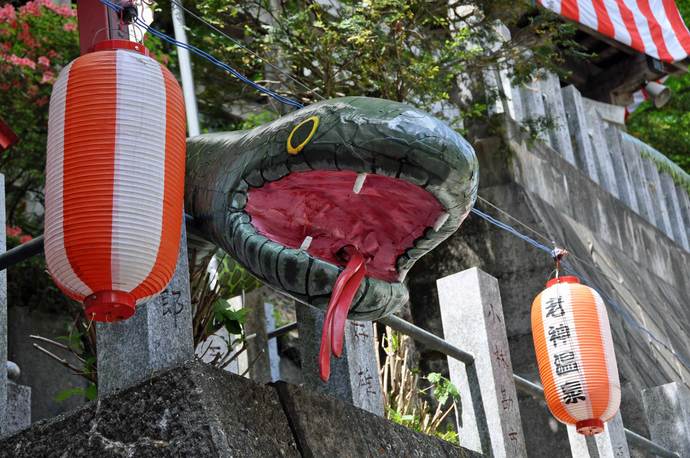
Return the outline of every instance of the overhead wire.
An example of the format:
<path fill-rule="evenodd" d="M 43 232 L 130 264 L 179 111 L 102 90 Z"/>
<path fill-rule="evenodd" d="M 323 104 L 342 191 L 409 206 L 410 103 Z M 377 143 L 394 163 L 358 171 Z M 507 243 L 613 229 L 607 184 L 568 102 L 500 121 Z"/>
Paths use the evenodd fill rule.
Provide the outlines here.
<path fill-rule="evenodd" d="M 690 370 L 690 362 L 675 351 L 672 346 L 665 342 L 634 318 L 627 309 L 626 309 L 600 288 L 595 288 L 599 293 L 606 304 L 624 320 L 628 324 L 635 329 L 645 334 L 656 343 L 668 351 L 688 370 Z M 538 249 L 547 253 L 551 254 L 553 250 L 519 231 L 505 222 L 501 221 L 489 214 L 475 208 L 470 211 L 493 225 L 505 231 L 510 233 Z M 591 284 L 589 276 L 584 276 L 574 268 L 570 262 L 564 261 L 564 270 Z M 502 213 L 508 214 L 505 210 L 501 210 Z M 511 219 L 518 220 L 511 215 Z M 580 259 L 573 256 L 576 259 Z"/>
<path fill-rule="evenodd" d="M 300 102 L 280 95 L 271 90 L 256 83 L 225 63 L 195 46 L 183 43 L 150 26 L 137 17 L 134 21 L 138 26 L 160 39 L 180 47 L 187 49 L 226 71 L 244 83 L 284 104 L 298 108 L 304 107 Z M 683 356 L 678 354 L 672 347 L 660 339 L 651 331 L 637 321 L 628 311 L 600 289 L 597 289 L 607 304 L 627 323 L 634 328 L 646 334 L 655 342 L 671 353 L 686 369 L 690 370 L 690 363 Z M 250 49 L 238 40 L 228 35 L 175 0 L 170 1 L 215 31 L 220 34 L 308 91 L 323 99 L 322 95 L 316 92 L 287 72 Z M 555 250 L 522 233 L 510 225 L 475 207 L 471 212 L 493 225 L 513 235 L 534 247 L 552 256 Z M 546 242 L 555 246 L 556 242 L 550 237 L 546 236 L 486 199 L 478 196 L 479 200 L 503 214 Z M 618 282 L 618 278 L 614 279 L 593 264 L 577 256 L 571 252 L 569 256 L 594 269 L 608 278 Z M 122 7 L 108 0 L 100 0 L 104 5 L 115 11 L 120 11 Z M 567 260 L 564 264 L 565 269 L 578 277 L 583 278 Z"/>
<path fill-rule="evenodd" d="M 192 45 L 180 42 L 164 33 L 150 26 L 136 16 L 133 23 L 143 28 L 152 35 L 160 39 L 169 43 L 188 50 L 193 53 L 205 59 L 213 64 L 229 73 L 242 82 L 284 104 L 298 109 L 303 107 L 304 105 L 297 101 L 281 95 L 267 88 L 256 83 L 239 72 L 227 64 L 221 61 L 212 55 Z M 113 11 L 118 12 L 122 10 L 123 7 L 108 0 L 101 0 L 99 1 Z"/>
<path fill-rule="evenodd" d="M 208 27 L 215 32 L 234 43 L 237 46 L 256 58 L 304 89 L 309 93 L 312 93 L 322 100 L 325 100 L 325 97 L 307 85 L 302 81 L 267 58 L 262 56 L 248 47 L 241 41 L 229 35 L 214 25 L 203 17 L 195 13 L 176 0 L 170 0 L 170 2 L 183 10 L 188 14 L 196 19 Z"/>

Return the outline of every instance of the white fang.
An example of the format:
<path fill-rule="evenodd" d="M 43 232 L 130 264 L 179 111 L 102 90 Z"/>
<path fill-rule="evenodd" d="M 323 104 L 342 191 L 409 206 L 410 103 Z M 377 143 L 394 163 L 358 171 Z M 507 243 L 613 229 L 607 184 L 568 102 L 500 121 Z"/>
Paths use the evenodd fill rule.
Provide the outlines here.
<path fill-rule="evenodd" d="M 303 251 L 307 251 L 309 248 L 313 240 L 314 239 L 310 236 L 306 236 L 303 241 L 300 247 L 300 250 Z"/>
<path fill-rule="evenodd" d="M 365 173 L 359 173 L 356 179 L 353 187 L 353 191 L 355 194 L 359 194 L 362 188 L 366 178 L 367 174 Z"/>
<path fill-rule="evenodd" d="M 433 228 L 436 232 L 445 224 L 449 217 L 449 213 L 446 212 L 439 216 L 434 224 Z"/>

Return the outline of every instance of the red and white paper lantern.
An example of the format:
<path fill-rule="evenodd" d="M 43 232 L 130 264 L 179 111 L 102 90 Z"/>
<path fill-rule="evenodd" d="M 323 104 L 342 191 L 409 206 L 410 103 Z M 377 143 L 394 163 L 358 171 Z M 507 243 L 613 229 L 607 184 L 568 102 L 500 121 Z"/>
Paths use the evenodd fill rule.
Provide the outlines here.
<path fill-rule="evenodd" d="M 605 305 L 601 297 L 595 290 L 579 283 L 576 276 L 564 276 L 548 281 L 547 288 L 534 299 L 531 313 L 533 337 L 540 375 L 548 407 L 554 416 L 563 423 L 575 425 L 579 433 L 592 435 L 603 431 L 605 422 L 609 420 L 617 413 L 620 403 L 620 386 L 612 338 Z"/>
<path fill-rule="evenodd" d="M 135 305 L 161 292 L 172 278 L 177 261 L 183 213 L 186 127 L 181 89 L 171 72 L 147 55 L 148 51 L 140 44 L 126 41 L 108 41 L 95 46 L 95 51 L 81 56 L 64 68 L 54 86 L 50 103 L 46 176 L 45 251 L 48 269 L 53 279 L 65 294 L 85 304 L 87 317 L 99 321 L 114 321 L 127 318 L 135 312 Z"/>

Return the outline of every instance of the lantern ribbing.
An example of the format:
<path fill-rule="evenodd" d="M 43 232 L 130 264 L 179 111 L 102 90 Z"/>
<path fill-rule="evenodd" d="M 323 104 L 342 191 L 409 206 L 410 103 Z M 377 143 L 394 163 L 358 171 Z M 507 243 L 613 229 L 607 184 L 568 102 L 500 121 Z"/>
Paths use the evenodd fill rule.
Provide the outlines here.
<path fill-rule="evenodd" d="M 580 283 L 576 276 L 564 276 L 548 281 L 546 289 L 536 297 L 532 305 L 532 330 L 539 371 L 548 407 L 554 416 L 561 422 L 575 425 L 580 433 L 590 435 L 603 431 L 603 425 L 617 413 L 620 402 L 620 386 L 610 327 L 604 302 L 596 291 Z"/>
<path fill-rule="evenodd" d="M 85 304 L 87 316 L 97 321 L 114 321 L 132 316 L 136 305 L 163 290 L 173 275 L 177 258 L 182 220 L 185 158 L 185 121 L 181 90 L 172 73 L 149 57 L 142 45 L 134 49 L 129 42 L 112 41 L 96 49 L 105 49 L 81 56 L 64 68 L 54 86 L 50 104 L 46 188 L 45 252 L 49 272 L 59 287 L 69 296 Z"/>

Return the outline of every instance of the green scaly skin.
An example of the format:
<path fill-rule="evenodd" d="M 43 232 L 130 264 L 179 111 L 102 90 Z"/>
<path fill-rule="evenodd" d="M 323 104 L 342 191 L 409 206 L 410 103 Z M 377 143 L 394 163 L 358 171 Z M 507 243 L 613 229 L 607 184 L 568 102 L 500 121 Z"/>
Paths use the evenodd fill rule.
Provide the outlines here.
<path fill-rule="evenodd" d="M 258 278 L 301 301 L 322 309 L 326 308 L 336 279 L 343 267 L 314 257 L 302 250 L 288 248 L 268 239 L 256 231 L 245 209 L 248 190 L 281 178 L 292 172 L 315 170 L 343 170 L 396 177 L 422 187 L 436 197 L 449 216 L 438 230 L 429 227 L 397 260 L 398 281 L 392 282 L 366 277 L 351 304 L 349 319 L 374 320 L 394 312 L 408 300 L 408 292 L 404 279 L 414 262 L 456 231 L 475 203 L 478 181 L 478 163 L 472 147 L 456 132 L 430 115 L 404 104 L 385 100 L 362 97 L 347 97 L 316 103 L 252 130 L 201 135 L 189 139 L 186 190 L 186 209 L 194 218 L 194 226 L 204 238 L 222 248 Z M 318 116 L 319 124 L 312 137 L 298 154 L 287 154 L 287 138 L 299 123 L 313 116 Z"/>

